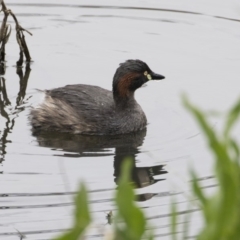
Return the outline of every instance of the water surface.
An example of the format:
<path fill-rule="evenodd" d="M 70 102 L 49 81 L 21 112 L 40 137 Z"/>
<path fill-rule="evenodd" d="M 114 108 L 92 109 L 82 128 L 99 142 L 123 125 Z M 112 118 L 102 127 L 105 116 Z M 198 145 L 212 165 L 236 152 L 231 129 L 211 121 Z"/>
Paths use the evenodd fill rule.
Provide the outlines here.
<path fill-rule="evenodd" d="M 239 96 L 240 34 L 240 18 L 230 7 L 224 8 L 223 0 L 217 8 L 200 6 L 180 5 L 177 1 L 164 2 L 152 1 L 138 3 L 130 2 L 119 3 L 106 1 L 101 5 L 97 2 L 81 4 L 76 1 L 63 2 L 11 1 L 9 6 L 16 14 L 24 27 L 33 33 L 33 37 L 26 36 L 33 60 L 31 66 L 16 72 L 15 63 L 18 57 L 18 47 L 13 33 L 7 46 L 7 64 L 6 73 L 0 77 L 0 156 L 1 160 L 0 173 L 0 239 L 20 239 L 19 232 L 29 239 L 50 239 L 71 226 L 73 203 L 73 197 L 80 181 L 85 181 L 89 189 L 91 210 L 94 217 L 94 222 L 88 236 L 92 238 L 100 238 L 103 229 L 107 229 L 106 213 L 115 208 L 112 202 L 113 192 L 116 188 L 122 161 L 127 155 L 133 158 L 134 167 L 131 176 L 137 187 L 136 191 L 138 203 L 146 213 L 157 239 L 170 239 L 169 218 L 169 203 L 173 196 L 177 204 L 179 213 L 184 217 L 190 201 L 189 194 L 189 167 L 196 169 L 202 185 L 208 191 L 213 191 L 216 187 L 212 170 L 212 157 L 207 148 L 203 137 L 194 121 L 182 106 L 180 94 L 185 92 L 191 100 L 205 110 L 226 111 Z M 60 134 L 33 136 L 27 118 L 30 107 L 36 105 L 42 97 L 35 89 L 47 89 L 72 84 L 81 83 L 95 85 L 110 89 L 113 75 L 120 62 L 137 58 L 146 61 L 153 70 L 167 77 L 164 81 L 152 81 L 136 92 L 136 98 L 146 113 L 148 120 L 147 130 L 139 133 L 113 137 L 95 137 L 64 135 Z M 190 237 L 202 226 L 197 207 L 193 206 Z M 222 116 L 212 119 L 213 128 L 221 128 Z M 180 227 L 185 219 L 179 219 Z"/>

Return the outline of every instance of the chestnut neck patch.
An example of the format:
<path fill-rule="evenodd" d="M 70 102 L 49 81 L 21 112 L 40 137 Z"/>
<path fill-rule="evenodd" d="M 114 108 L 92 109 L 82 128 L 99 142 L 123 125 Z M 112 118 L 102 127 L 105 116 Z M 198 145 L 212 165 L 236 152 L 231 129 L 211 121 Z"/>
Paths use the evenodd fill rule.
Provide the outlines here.
<path fill-rule="evenodd" d="M 139 73 L 130 73 L 128 74 L 127 74 L 119 80 L 119 81 L 117 85 L 117 93 L 119 96 L 120 97 L 124 98 L 128 97 L 138 88 L 137 84 L 138 78 L 140 75 Z"/>

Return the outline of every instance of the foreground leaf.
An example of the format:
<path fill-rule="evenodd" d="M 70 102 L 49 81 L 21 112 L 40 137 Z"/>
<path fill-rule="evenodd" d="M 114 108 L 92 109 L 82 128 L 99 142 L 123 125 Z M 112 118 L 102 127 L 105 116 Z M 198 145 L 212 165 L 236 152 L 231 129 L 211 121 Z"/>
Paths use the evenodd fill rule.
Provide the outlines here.
<path fill-rule="evenodd" d="M 82 183 L 79 191 L 76 197 L 75 202 L 76 209 L 75 210 L 75 220 L 73 228 L 67 233 L 60 237 L 55 240 L 79 240 L 83 235 L 88 225 L 90 224 L 91 220 L 89 208 L 88 203 L 87 192 L 84 184 Z"/>
<path fill-rule="evenodd" d="M 116 202 L 118 210 L 118 217 L 117 221 L 122 221 L 122 223 L 116 223 L 116 239 L 132 240 L 136 240 L 141 239 L 145 231 L 146 223 L 144 215 L 140 208 L 135 205 L 134 198 L 135 198 L 133 188 L 130 183 L 130 179 L 131 161 L 126 160 L 123 165 L 121 178 L 119 182 L 118 190 L 116 196 Z"/>

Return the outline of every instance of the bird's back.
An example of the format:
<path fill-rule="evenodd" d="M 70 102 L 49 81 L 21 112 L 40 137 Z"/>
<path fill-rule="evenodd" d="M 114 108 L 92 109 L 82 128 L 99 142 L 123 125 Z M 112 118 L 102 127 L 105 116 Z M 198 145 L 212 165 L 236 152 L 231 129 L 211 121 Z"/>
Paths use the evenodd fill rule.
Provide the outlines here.
<path fill-rule="evenodd" d="M 106 124 L 105 117 L 111 118 L 114 113 L 114 102 L 112 92 L 108 90 L 95 86 L 80 84 L 76 85 L 68 85 L 63 87 L 45 91 L 45 101 L 38 107 L 31 110 L 30 119 L 32 123 L 33 130 L 37 131 L 41 130 L 46 131 L 53 131 L 68 132 L 85 134 L 96 134 L 96 132 L 101 132 Z"/>

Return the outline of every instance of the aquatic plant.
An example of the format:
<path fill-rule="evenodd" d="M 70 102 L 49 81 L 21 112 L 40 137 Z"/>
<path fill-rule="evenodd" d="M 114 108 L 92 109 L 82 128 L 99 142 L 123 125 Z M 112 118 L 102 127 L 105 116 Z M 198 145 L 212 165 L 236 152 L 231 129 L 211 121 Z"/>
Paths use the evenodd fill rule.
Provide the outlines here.
<path fill-rule="evenodd" d="M 199 124 L 215 157 L 215 168 L 216 180 L 219 186 L 214 194 L 208 197 L 197 180 L 197 175 L 193 170 L 191 173 L 193 179 L 192 186 L 193 195 L 197 197 L 200 204 L 200 209 L 204 222 L 201 231 L 195 235 L 197 240 L 224 240 L 228 239 L 235 240 L 239 239 L 240 233 L 240 163 L 240 148 L 235 139 L 231 136 L 231 132 L 240 116 L 240 101 L 237 102 L 231 110 L 227 114 L 223 133 L 219 135 L 212 127 L 207 119 L 207 115 L 191 104 L 185 98 L 184 103 L 187 108 L 193 115 Z M 126 161 L 123 165 L 122 175 L 120 179 L 118 188 L 116 192 L 115 201 L 117 209 L 114 217 L 109 212 L 108 220 L 113 218 L 113 232 L 107 239 L 128 240 L 153 239 L 153 234 L 146 235 L 145 231 L 147 224 L 143 211 L 138 207 L 134 201 L 134 193 L 133 186 L 129 183 L 130 169 L 130 162 Z M 75 240 L 83 238 L 85 230 L 90 223 L 90 215 L 88 205 L 86 190 L 83 184 L 76 198 L 75 222 L 73 228 L 67 233 L 56 240 Z M 177 229 L 178 218 L 176 205 L 172 204 L 171 219 L 171 231 L 173 240 L 188 238 L 189 218 L 185 223 L 182 230 Z M 176 233 L 183 232 L 183 235 Z"/>
<path fill-rule="evenodd" d="M 25 57 L 27 62 L 30 62 L 31 60 L 30 54 L 25 40 L 24 31 L 25 31 L 31 35 L 32 35 L 29 31 L 25 29 L 20 25 L 18 20 L 16 16 L 11 10 L 7 8 L 3 0 L 0 0 L 0 4 L 2 8 L 1 10 L 4 14 L 1 27 L 0 30 L 0 57 L 1 67 L 0 65 L 1 74 L 4 74 L 5 48 L 5 46 L 8 41 L 9 38 L 11 33 L 11 25 L 7 23 L 8 17 L 11 15 L 15 23 L 16 35 L 17 42 L 19 46 L 20 50 L 20 57 L 18 61 L 17 62 L 17 67 L 22 66 L 24 55 Z"/>
<path fill-rule="evenodd" d="M 212 196 L 207 196 L 197 180 L 197 175 L 193 170 L 191 174 L 193 179 L 192 186 L 193 194 L 197 197 L 200 204 L 201 212 L 204 219 L 204 224 L 201 231 L 197 235 L 196 240 L 203 240 L 209 239 L 214 240 L 225 240 L 227 239 L 236 240 L 240 238 L 240 161 L 240 147 L 236 140 L 231 136 L 231 132 L 240 116 L 240 99 L 226 115 L 225 125 L 221 134 L 217 133 L 211 126 L 207 118 L 207 115 L 191 104 L 184 97 L 184 103 L 188 110 L 192 113 L 202 130 L 206 138 L 208 145 L 215 157 L 215 174 L 218 185 L 216 192 Z M 176 226 L 176 221 L 177 215 L 175 210 L 173 216 L 173 226 Z"/>

